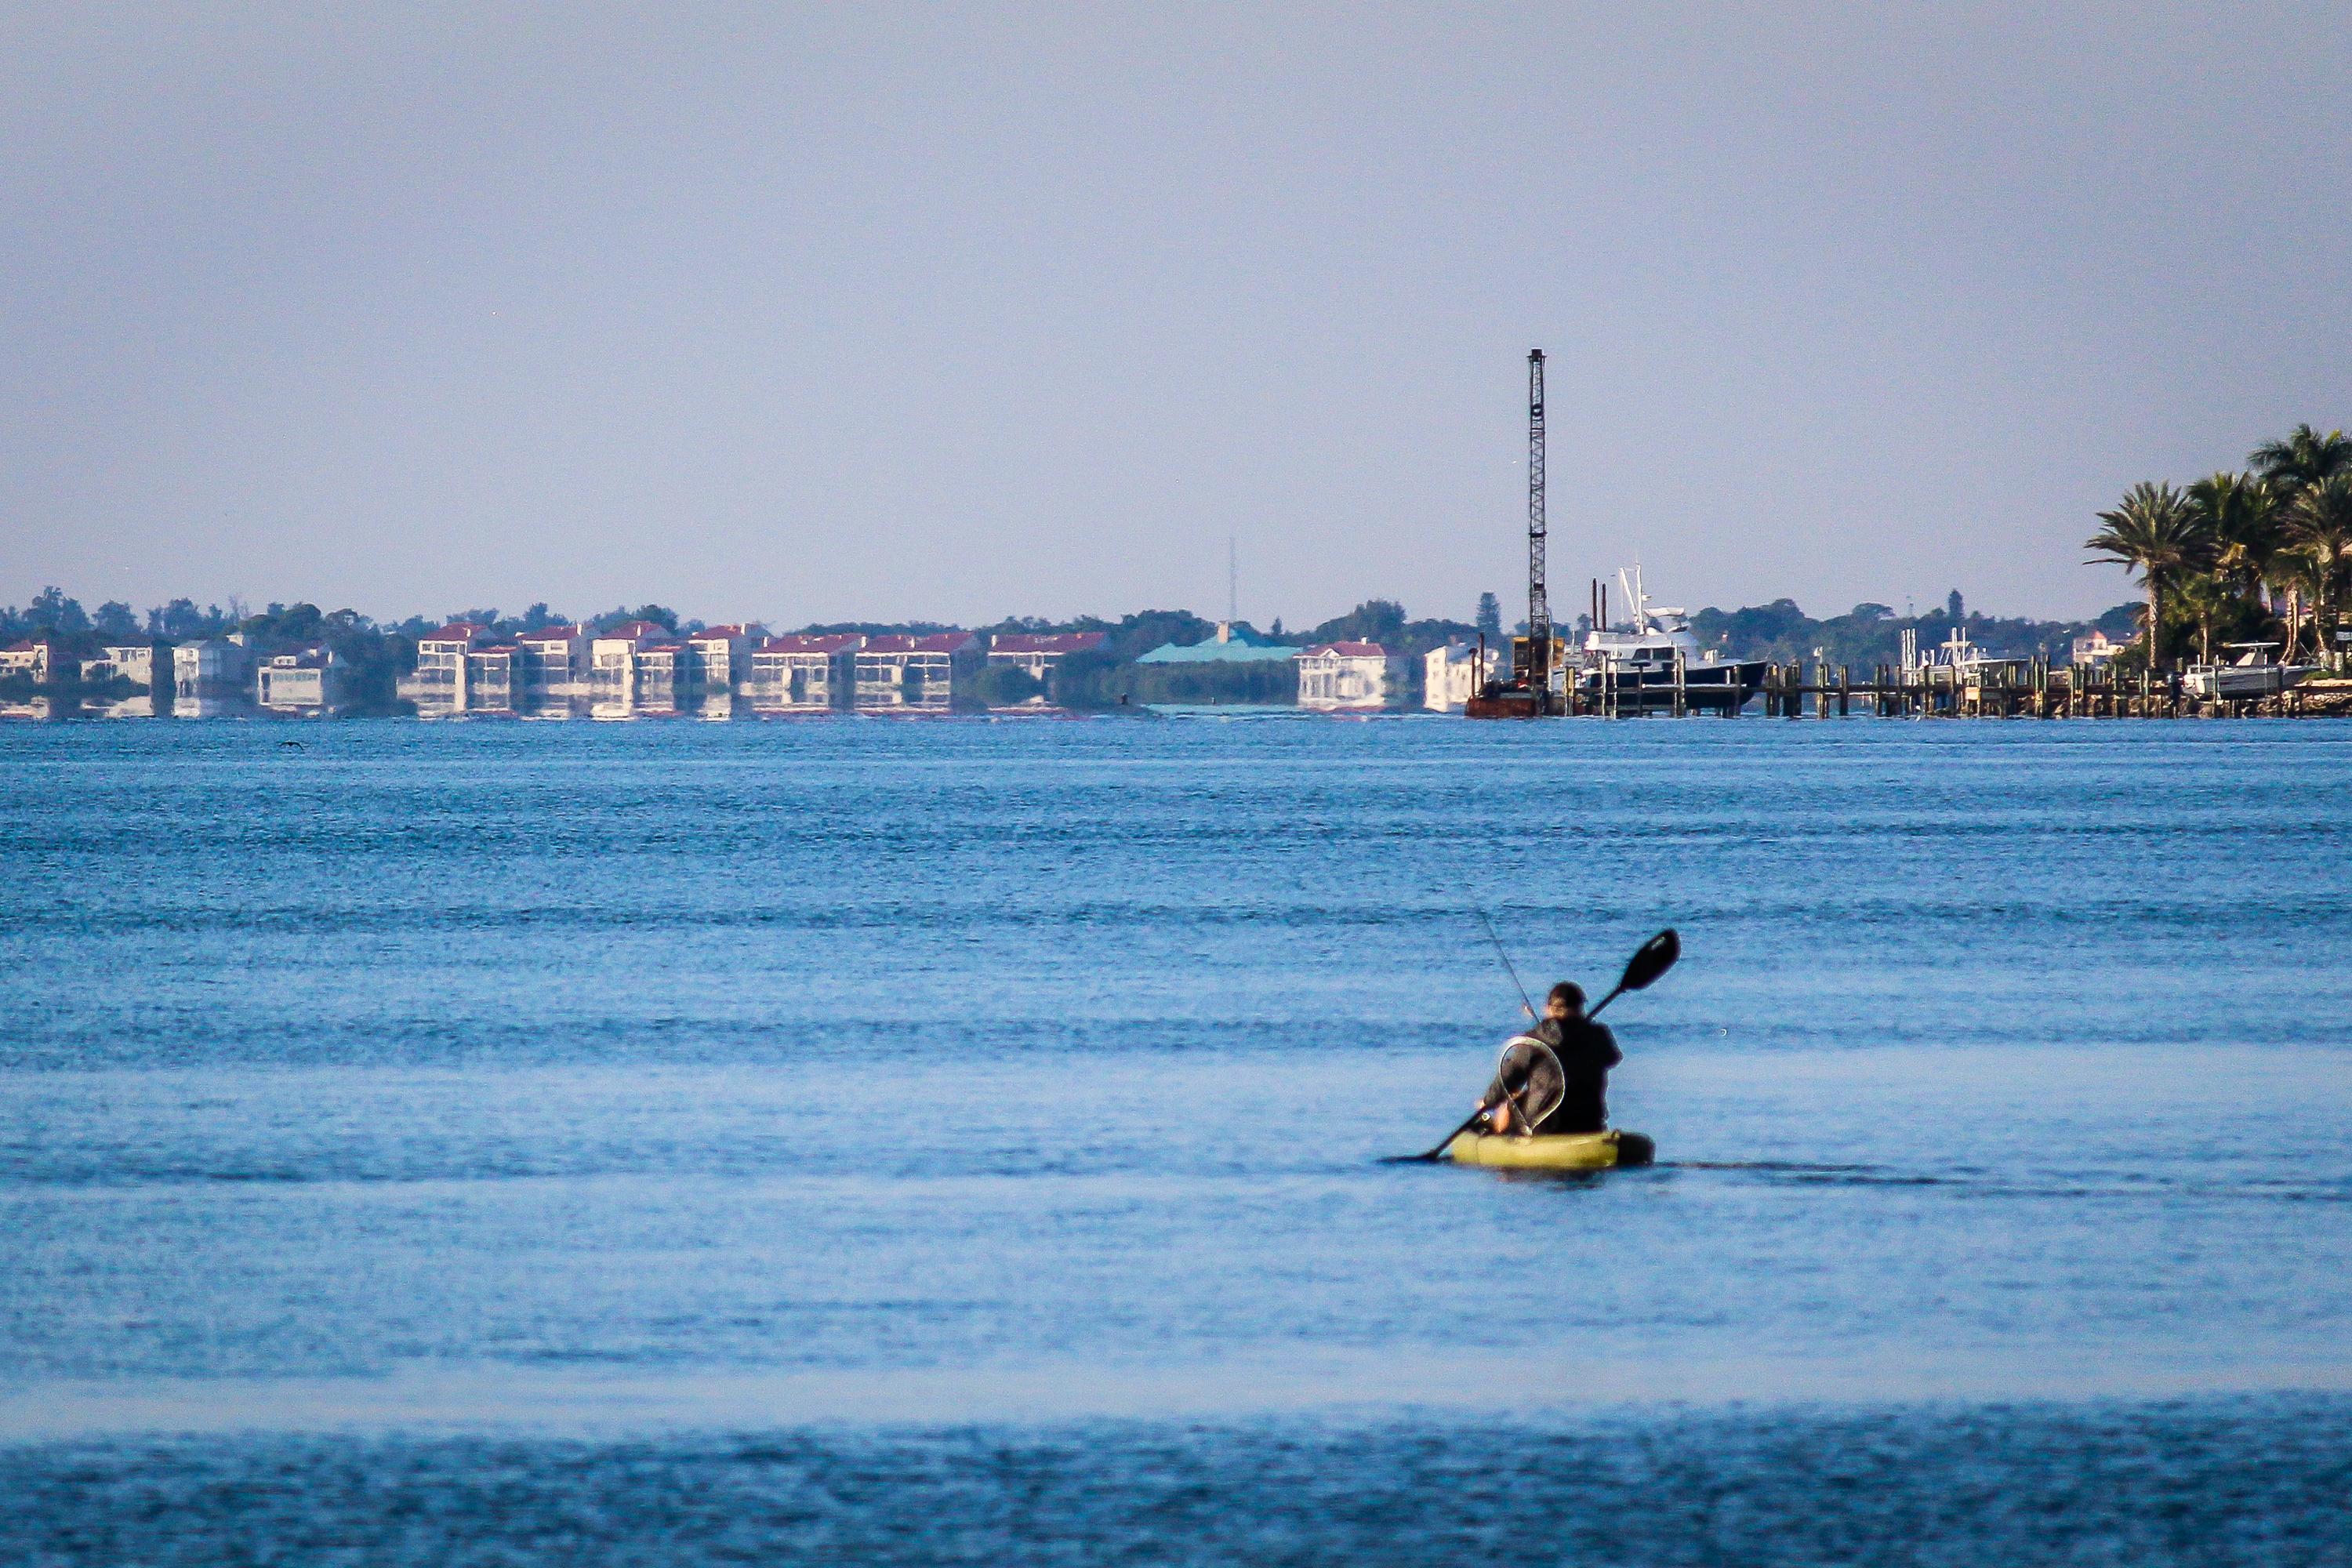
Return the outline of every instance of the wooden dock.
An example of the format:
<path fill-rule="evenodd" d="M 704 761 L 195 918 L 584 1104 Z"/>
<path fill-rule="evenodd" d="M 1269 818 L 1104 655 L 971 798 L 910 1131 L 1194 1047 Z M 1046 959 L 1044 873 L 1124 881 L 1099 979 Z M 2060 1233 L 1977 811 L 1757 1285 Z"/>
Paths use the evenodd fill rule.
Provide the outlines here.
<path fill-rule="evenodd" d="M 1684 716 L 1708 710 L 1733 719 L 1759 706 L 1764 716 L 1780 718 L 1873 716 L 1884 718 L 2061 719 L 2352 716 L 2352 679 L 2315 679 L 2271 697 L 2207 700 L 2187 694 L 2178 675 L 2103 672 L 2057 666 L 2039 658 L 1963 667 L 1927 666 L 1906 669 L 1884 664 L 1860 673 L 1851 667 L 1797 663 L 1769 666 L 1758 694 L 1743 706 L 1704 709 L 1689 701 L 1683 691 L 1601 689 L 1570 693 L 1568 713 L 1593 717 Z"/>

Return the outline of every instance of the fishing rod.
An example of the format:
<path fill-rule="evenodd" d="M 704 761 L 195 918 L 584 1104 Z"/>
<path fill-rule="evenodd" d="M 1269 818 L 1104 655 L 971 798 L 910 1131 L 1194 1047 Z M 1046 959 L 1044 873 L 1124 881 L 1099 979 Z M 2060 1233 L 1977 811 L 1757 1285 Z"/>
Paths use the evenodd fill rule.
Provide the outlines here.
<path fill-rule="evenodd" d="M 1465 895 L 1517 991 L 1521 995 L 1523 1011 L 1531 1021 L 1538 1016 L 1505 947 L 1481 904 L 1465 886 Z"/>

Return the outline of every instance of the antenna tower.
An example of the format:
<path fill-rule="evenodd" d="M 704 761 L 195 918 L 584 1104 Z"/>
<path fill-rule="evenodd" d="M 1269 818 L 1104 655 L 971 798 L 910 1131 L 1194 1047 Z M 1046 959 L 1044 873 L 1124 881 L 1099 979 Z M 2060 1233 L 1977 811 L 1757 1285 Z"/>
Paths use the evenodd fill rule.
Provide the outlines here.
<path fill-rule="evenodd" d="M 1538 347 L 1529 353 L 1528 520 L 1528 681 L 1536 714 L 1549 713 L 1553 637 L 1546 582 L 1544 353 Z"/>

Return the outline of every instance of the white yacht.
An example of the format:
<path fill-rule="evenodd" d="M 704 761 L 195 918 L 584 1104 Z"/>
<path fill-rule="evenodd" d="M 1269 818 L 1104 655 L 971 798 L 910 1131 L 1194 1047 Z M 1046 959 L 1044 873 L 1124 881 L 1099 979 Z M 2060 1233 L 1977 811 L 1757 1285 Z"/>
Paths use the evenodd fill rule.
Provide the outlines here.
<path fill-rule="evenodd" d="M 1638 563 L 1630 575 L 1621 570 L 1618 582 L 1633 609 L 1628 623 L 1614 626 L 1596 623 L 1582 645 L 1577 686 L 1587 701 L 1639 710 L 1672 709 L 1678 681 L 1686 708 L 1736 710 L 1759 689 L 1768 661 L 1722 659 L 1717 650 L 1701 647 L 1683 608 L 1654 605 L 1646 597 Z"/>
<path fill-rule="evenodd" d="M 2315 666 L 2278 664 L 2266 658 L 2268 650 L 2280 645 L 2267 642 L 2226 644 L 2232 650 L 2242 650 L 2231 663 L 2192 664 L 2184 674 L 2182 685 L 2187 695 L 2202 699 L 2252 699 L 2277 695 L 2299 684 L 2315 671 Z"/>
<path fill-rule="evenodd" d="M 1956 626 L 1944 642 L 1923 651 L 1917 648 L 1916 629 L 1905 628 L 1902 633 L 1902 668 L 1906 676 L 1917 675 L 1931 684 L 1970 685 L 1983 679 L 1989 670 L 1996 670 L 2020 662 L 2012 658 L 1990 654 L 1976 646 L 1962 628 Z"/>

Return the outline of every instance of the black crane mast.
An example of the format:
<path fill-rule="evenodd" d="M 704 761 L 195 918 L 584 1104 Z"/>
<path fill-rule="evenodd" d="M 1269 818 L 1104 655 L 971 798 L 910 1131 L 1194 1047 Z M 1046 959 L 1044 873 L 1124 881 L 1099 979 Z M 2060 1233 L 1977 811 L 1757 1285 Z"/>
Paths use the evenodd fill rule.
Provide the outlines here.
<path fill-rule="evenodd" d="M 1544 352 L 1538 347 L 1529 353 L 1528 520 L 1528 595 L 1527 680 L 1537 716 L 1550 711 L 1550 681 L 1553 638 L 1546 581 Z"/>

